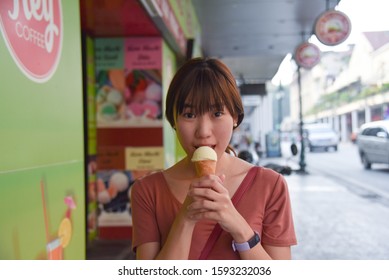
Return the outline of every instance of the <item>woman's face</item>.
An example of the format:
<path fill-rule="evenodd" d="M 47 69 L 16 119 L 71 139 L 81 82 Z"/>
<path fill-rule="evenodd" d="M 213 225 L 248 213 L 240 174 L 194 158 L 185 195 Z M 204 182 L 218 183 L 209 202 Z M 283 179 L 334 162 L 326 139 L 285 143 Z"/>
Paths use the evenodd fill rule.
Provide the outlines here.
<path fill-rule="evenodd" d="M 218 155 L 218 159 L 223 154 L 231 139 L 233 129 L 234 119 L 228 110 L 224 108 L 222 111 L 214 109 L 202 115 L 197 115 L 194 110 L 190 105 L 186 105 L 185 108 L 181 114 L 177 116 L 176 123 L 176 130 L 178 138 L 182 146 L 189 158 L 191 158 L 194 151 L 201 146 L 209 146 L 213 148 Z"/>

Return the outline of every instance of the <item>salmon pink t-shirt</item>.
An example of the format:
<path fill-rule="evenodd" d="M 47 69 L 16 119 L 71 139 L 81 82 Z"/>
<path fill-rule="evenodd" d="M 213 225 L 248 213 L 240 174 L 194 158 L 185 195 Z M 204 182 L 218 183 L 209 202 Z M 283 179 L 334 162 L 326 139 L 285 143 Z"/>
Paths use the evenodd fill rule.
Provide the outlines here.
<path fill-rule="evenodd" d="M 240 200 L 235 207 L 253 229 L 259 233 L 261 238 L 261 243 L 276 246 L 289 246 L 297 244 L 295 233 L 287 184 L 281 175 L 272 170 L 261 167 L 254 167 L 248 172 L 254 172 L 254 178 Z M 131 192 L 131 203 L 133 223 L 133 238 L 132 245 L 134 250 L 141 244 L 149 242 L 159 242 L 163 246 L 166 241 L 171 226 L 182 204 L 174 197 L 169 188 L 162 171 L 147 176 L 134 182 Z M 189 259 L 198 259 L 215 225 L 213 221 L 199 221 L 195 227 L 192 237 Z M 227 232 L 223 231 L 209 254 L 207 259 L 239 259 L 239 253 L 232 250 L 232 236 Z M 243 180 L 239 188 L 248 181 Z"/>

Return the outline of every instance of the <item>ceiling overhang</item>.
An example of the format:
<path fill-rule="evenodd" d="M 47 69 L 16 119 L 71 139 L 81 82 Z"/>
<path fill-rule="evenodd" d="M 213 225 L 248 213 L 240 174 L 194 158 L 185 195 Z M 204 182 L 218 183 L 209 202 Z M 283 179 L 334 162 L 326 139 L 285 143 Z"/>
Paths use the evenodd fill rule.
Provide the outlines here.
<path fill-rule="evenodd" d="M 276 73 L 280 64 L 288 53 L 293 53 L 298 45 L 309 38 L 313 31 L 315 21 L 319 15 L 328 9 L 333 8 L 338 4 L 339 0 L 235 0 L 197 0 L 192 2 L 197 12 L 202 31 L 203 50 L 205 55 L 220 58 L 231 68 L 235 76 L 243 78 L 246 83 L 263 83 L 272 79 Z"/>

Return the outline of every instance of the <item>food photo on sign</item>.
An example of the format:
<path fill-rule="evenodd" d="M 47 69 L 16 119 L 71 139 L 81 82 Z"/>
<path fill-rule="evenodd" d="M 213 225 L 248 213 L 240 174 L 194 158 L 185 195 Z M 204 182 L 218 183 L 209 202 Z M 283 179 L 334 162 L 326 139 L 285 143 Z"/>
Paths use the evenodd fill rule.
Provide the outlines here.
<path fill-rule="evenodd" d="M 97 92 L 97 100 L 98 120 L 104 122 L 111 124 L 120 120 L 127 120 L 145 118 L 152 120 L 157 120 L 162 118 L 162 96 L 161 75 L 159 70 L 133 70 L 126 72 L 122 69 L 111 69 L 100 71 L 97 76 L 97 81 L 101 86 Z"/>
<path fill-rule="evenodd" d="M 334 46 L 339 44 L 343 42 L 347 39 L 351 32 L 351 22 L 347 15 L 342 12 L 334 10 L 328 10 L 320 15 L 317 19 L 315 23 L 315 27 L 314 32 L 319 41 L 324 44 L 328 46 Z"/>
<path fill-rule="evenodd" d="M 96 77 L 96 101 L 97 127 L 162 127 L 162 121 L 162 40 L 159 38 L 153 38 L 138 37 L 136 38 L 99 38 L 95 40 Z"/>
<path fill-rule="evenodd" d="M 295 58 L 297 64 L 302 67 L 307 69 L 311 69 L 313 67 L 320 61 L 321 53 L 319 48 L 314 44 L 308 42 L 304 42 L 299 45 L 296 49 L 294 54 L 294 58 Z"/>

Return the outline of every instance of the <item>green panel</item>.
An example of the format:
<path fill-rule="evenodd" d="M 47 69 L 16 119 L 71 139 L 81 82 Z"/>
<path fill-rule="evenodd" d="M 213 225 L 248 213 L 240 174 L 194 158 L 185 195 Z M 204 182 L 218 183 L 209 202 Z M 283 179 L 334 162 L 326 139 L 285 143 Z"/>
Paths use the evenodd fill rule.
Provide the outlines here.
<path fill-rule="evenodd" d="M 94 40 L 88 36 L 86 39 L 86 53 L 87 89 L 87 107 L 88 141 L 88 155 L 96 155 L 97 151 L 96 136 L 96 115 L 95 106 L 96 108 L 95 99 L 95 75 L 94 52 Z"/>
<path fill-rule="evenodd" d="M 0 171 L 20 169 L 77 159 L 83 154 L 82 135 L 82 97 L 80 24 L 78 16 L 79 12 L 78 1 L 66 1 L 62 2 L 64 32 L 61 58 L 56 73 L 47 83 L 35 83 L 23 75 L 12 59 L 2 36 L 0 36 L 0 51 L 1 55 L 0 72 L 4 74 L 0 76 L 0 93 L 1 97 L 0 108 L 0 152 L 1 156 Z"/>
<path fill-rule="evenodd" d="M 192 57 L 199 57 L 203 55 L 201 47 L 201 29 L 195 9 L 193 5 L 192 0 L 169 0 L 169 2 L 179 23 L 179 24 L 183 31 L 185 38 L 190 39 L 188 38 L 194 39 L 193 51 L 192 52 Z"/>
<path fill-rule="evenodd" d="M 196 38 L 200 31 L 200 27 L 196 13 L 191 0 L 168 0 L 180 25 L 183 31 L 186 38 Z"/>
<path fill-rule="evenodd" d="M 165 117 L 164 119 L 163 124 L 163 128 L 164 133 L 163 137 L 165 153 L 165 166 L 170 167 L 179 160 L 186 156 L 186 155 L 179 142 L 174 131 Z M 164 41 L 163 48 L 163 89 L 164 95 L 163 102 L 164 100 L 163 109 L 164 111 L 166 107 L 165 103 L 166 101 L 166 96 L 170 82 L 177 70 L 177 63 L 175 55 Z"/>
<path fill-rule="evenodd" d="M 165 167 L 169 167 L 173 165 L 176 161 L 176 147 L 177 143 L 175 133 L 170 124 L 165 117 L 166 100 L 166 96 L 170 82 L 173 76 L 176 71 L 176 59 L 174 54 L 164 41 L 162 51 L 163 49 L 162 57 L 163 61 L 162 65 L 163 89 L 163 117 L 164 115 L 163 124 L 163 139 L 165 155 Z"/>
<path fill-rule="evenodd" d="M 64 201 L 65 197 L 72 197 L 77 207 L 71 210 L 70 217 L 72 224 L 72 233 L 69 245 L 63 249 L 63 258 L 68 259 L 85 259 L 85 218 L 83 175 L 80 171 L 83 167 L 83 162 L 74 162 L 60 165 L 34 169 L 18 172 L 5 173 L 0 175 L 0 182 L 1 190 L 0 203 L 2 207 L 0 214 L 0 226 L 1 230 L 0 239 L 0 259 L 47 259 L 46 246 L 49 242 L 58 238 L 58 231 L 60 223 L 66 215 L 68 208 Z M 49 237 L 46 236 L 45 218 L 41 187 L 42 180 L 44 185 L 43 192 L 45 197 Z"/>
<path fill-rule="evenodd" d="M 97 216 L 98 208 L 96 198 L 96 172 L 97 136 L 96 115 L 95 106 L 96 108 L 95 99 L 95 75 L 94 52 L 94 41 L 91 37 L 87 37 L 85 41 L 86 64 L 87 98 L 87 112 L 88 148 L 87 152 L 88 156 L 87 199 L 87 225 L 88 241 L 93 241 L 97 236 Z"/>
<path fill-rule="evenodd" d="M 56 72 L 47 82 L 37 83 L 26 77 L 17 66 L 11 56 L 3 37 L 0 35 L 0 52 L 1 56 L 0 71 L 0 144 L 0 203 L 2 210 L 0 214 L 0 259 L 34 259 L 47 258 L 46 244 L 58 235 L 57 231 L 66 211 L 65 196 L 71 196 L 76 202 L 77 208 L 72 211 L 70 219 L 73 224 L 73 234 L 70 242 L 63 252 L 64 259 L 85 259 L 85 197 L 83 135 L 81 44 L 79 8 L 79 0 L 70 0 L 62 2 L 63 40 L 60 59 Z M 46 183 L 47 207 L 49 214 L 49 237 L 46 237 L 40 185 L 42 177 Z"/>

